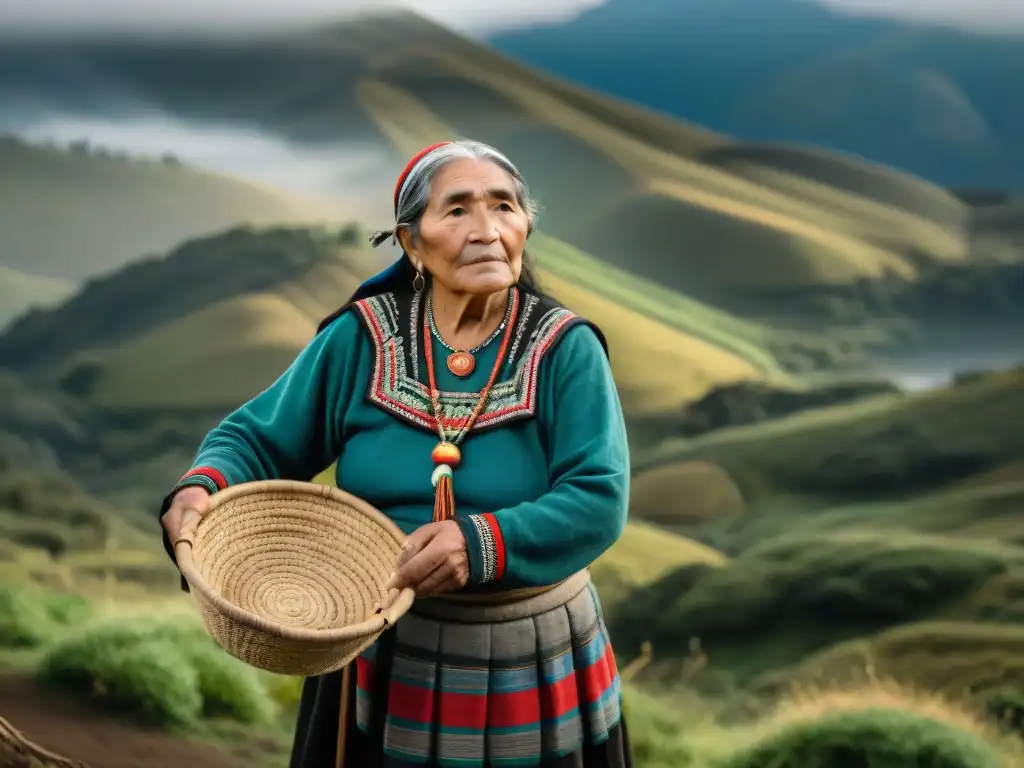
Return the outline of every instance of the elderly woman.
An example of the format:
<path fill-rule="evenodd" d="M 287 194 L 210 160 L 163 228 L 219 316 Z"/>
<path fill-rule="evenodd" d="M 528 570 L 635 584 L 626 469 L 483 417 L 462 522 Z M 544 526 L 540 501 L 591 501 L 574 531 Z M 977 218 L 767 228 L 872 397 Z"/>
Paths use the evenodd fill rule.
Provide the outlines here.
<path fill-rule="evenodd" d="M 409 535 L 388 593 L 413 586 L 418 597 L 412 609 L 347 671 L 305 680 L 291 767 L 396 768 L 422 765 L 613 767 L 631 766 L 615 659 L 587 567 L 618 539 L 626 522 L 629 463 L 623 418 L 600 330 L 541 294 L 524 261 L 524 246 L 534 226 L 535 210 L 519 171 L 503 154 L 481 143 L 461 141 L 434 145 L 419 152 L 400 174 L 394 193 L 395 229 L 374 236 L 374 245 L 395 236 L 405 251 L 395 264 L 360 287 L 348 303 L 322 323 L 315 338 L 273 385 L 224 419 L 205 437 L 193 466 L 166 498 L 161 512 L 168 552 L 186 516 L 206 511 L 208 495 L 231 484 L 271 478 L 309 479 L 337 460 L 337 484 L 385 512 Z"/>

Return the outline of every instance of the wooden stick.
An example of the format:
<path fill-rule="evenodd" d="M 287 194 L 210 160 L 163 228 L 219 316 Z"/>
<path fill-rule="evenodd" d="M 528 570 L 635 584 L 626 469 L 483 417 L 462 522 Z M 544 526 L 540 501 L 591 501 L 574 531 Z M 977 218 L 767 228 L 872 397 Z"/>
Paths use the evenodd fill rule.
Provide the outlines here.
<path fill-rule="evenodd" d="M 50 768 L 89 768 L 86 764 L 79 761 L 68 759 L 54 753 L 29 740 L 4 718 L 0 717 L 0 759 L 4 760 L 3 765 L 13 767 L 21 765 L 17 760 L 23 759 L 25 768 L 34 765 L 41 765 Z M 5 751 L 11 753 L 5 755 Z"/>
<path fill-rule="evenodd" d="M 351 678 L 351 669 L 355 662 L 353 661 L 344 667 L 341 674 L 341 690 L 335 768 L 345 768 L 345 753 L 351 696 L 350 688 Z"/>

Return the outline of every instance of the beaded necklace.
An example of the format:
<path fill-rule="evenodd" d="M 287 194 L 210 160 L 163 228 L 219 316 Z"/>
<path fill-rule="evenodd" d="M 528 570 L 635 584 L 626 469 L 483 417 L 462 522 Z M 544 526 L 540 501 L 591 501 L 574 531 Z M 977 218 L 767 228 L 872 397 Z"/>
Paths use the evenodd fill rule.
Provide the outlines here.
<path fill-rule="evenodd" d="M 464 377 L 472 373 L 475 368 L 475 355 L 490 344 L 508 325 L 513 306 L 513 292 L 510 291 L 505 315 L 502 321 L 486 340 L 472 349 L 466 350 L 457 349 L 448 344 L 441 335 L 436 326 L 433 310 L 432 296 L 428 297 L 427 314 L 431 331 L 433 335 L 449 352 L 446 362 L 448 368 L 455 376 Z"/>
<path fill-rule="evenodd" d="M 433 521 L 437 522 L 453 518 L 455 514 L 455 506 L 453 484 L 453 470 L 461 462 L 461 451 L 458 446 L 465 439 L 479 415 L 484 409 L 505 357 L 519 306 L 519 291 L 513 286 L 510 290 L 510 302 L 506 317 L 504 333 L 498 353 L 488 381 L 481 391 L 476 405 L 471 413 L 461 425 L 450 430 L 446 426 L 440 403 L 440 393 L 436 383 L 432 349 L 431 316 L 429 311 L 424 319 L 424 350 L 431 402 L 440 441 L 432 451 L 432 459 L 435 466 L 431 479 L 435 494 Z"/>

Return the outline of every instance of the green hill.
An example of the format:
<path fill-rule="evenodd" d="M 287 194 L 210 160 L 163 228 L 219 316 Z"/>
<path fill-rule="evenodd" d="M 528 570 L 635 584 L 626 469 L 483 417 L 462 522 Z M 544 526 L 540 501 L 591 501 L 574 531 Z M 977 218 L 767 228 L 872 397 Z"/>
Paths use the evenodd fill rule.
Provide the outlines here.
<path fill-rule="evenodd" d="M 6 452 L 15 466 L 49 466 L 70 472 L 89 490 L 100 494 L 134 492 L 144 499 L 169 481 L 195 449 L 196 442 L 221 414 L 268 386 L 310 339 L 318 322 L 377 267 L 361 234 L 352 227 L 339 230 L 276 229 L 265 232 L 240 229 L 186 244 L 168 256 L 140 261 L 89 283 L 58 307 L 33 311 L 12 324 L 0 338 L 0 369 L 8 369 L 8 392 L 0 401 L 0 457 Z"/>
<path fill-rule="evenodd" d="M 241 224 L 262 226 L 281 223 L 314 222 L 330 218 L 332 211 L 326 203 L 300 199 L 236 179 L 232 179 L 166 161 L 147 161 L 122 158 L 84 148 L 61 150 L 28 144 L 13 138 L 0 138 L 0 238 L 4 266 L 38 277 L 71 283 L 107 272 L 141 256 L 166 250 L 184 239 Z"/>
<path fill-rule="evenodd" d="M 745 680 L 791 664 L 843 640 L 872 635 L 887 628 L 943 616 L 963 615 L 975 599 L 983 599 L 990 578 L 1012 574 L 1019 580 L 1024 564 L 1024 549 L 990 540 L 959 541 L 953 537 L 906 532 L 842 531 L 813 533 L 795 532 L 773 537 L 716 567 L 686 566 L 636 593 L 628 608 L 619 612 L 620 632 L 635 642 L 646 640 L 664 648 L 666 657 L 682 655 L 689 637 L 699 637 L 708 657 Z M 1015 603 L 989 621 L 1013 625 L 1021 605 Z M 761 654 L 746 653 L 753 644 L 764 648 Z M 734 610 L 722 611 L 724 605 L 734 605 Z M 654 617 L 638 623 L 639 616 Z"/>
<path fill-rule="evenodd" d="M 949 387 L 915 394 L 885 394 L 808 410 L 775 419 L 717 430 L 691 438 L 670 438 L 635 458 L 634 497 L 647 501 L 633 509 L 637 517 L 648 518 L 733 552 L 787 530 L 827 530 L 831 528 L 904 529 L 981 537 L 1019 539 L 1013 521 L 1024 494 L 1019 466 L 1024 454 L 1024 443 L 1011 416 L 1024 406 L 1024 368 L 970 377 Z M 689 511 L 693 505 L 682 504 L 675 520 L 660 499 L 692 494 L 694 466 L 708 466 L 723 477 L 702 494 L 714 500 L 724 492 L 740 497 L 729 515 L 700 515 Z"/>
<path fill-rule="evenodd" d="M 717 461 L 733 474 L 750 478 L 749 487 L 770 490 L 821 490 L 825 493 L 833 480 L 839 482 L 834 491 L 845 496 L 855 489 L 842 486 L 840 467 L 835 465 L 836 474 L 821 472 L 823 465 L 834 466 L 829 457 L 841 453 L 857 453 L 864 456 L 862 476 L 856 482 L 864 482 L 874 470 L 883 484 L 887 468 L 896 471 L 900 456 L 924 462 L 933 450 L 935 457 L 948 456 L 951 463 L 958 454 L 965 459 L 964 469 L 970 469 L 967 454 L 976 454 L 978 464 L 1010 460 L 1017 452 L 1024 452 L 1024 441 L 1002 417 L 1024 403 L 1024 367 L 973 377 L 952 386 L 914 394 L 885 394 L 831 407 L 810 410 L 762 424 L 719 430 L 698 438 L 670 440 L 649 455 L 638 457 L 637 466 L 642 469 L 676 461 L 697 459 Z M 887 446 L 891 453 L 871 465 L 864 453 L 870 445 Z M 797 473 L 791 473 L 792 486 L 775 470 L 784 465 L 797 466 L 809 485 L 803 488 Z M 953 474 L 936 473 L 936 478 L 957 479 Z M 842 445 L 835 444 L 835 434 L 844 434 Z M 778 484 L 772 488 L 763 482 L 774 477 Z M 862 487 L 865 494 L 877 489 Z M 806 463 L 813 457 L 817 457 L 814 465 Z M 907 465 L 905 472 L 917 471 Z M 891 466 L 883 458 L 891 459 Z"/>
<path fill-rule="evenodd" d="M 989 238 L 993 240 L 1002 240 L 1018 249 L 1024 245 L 1024 200 L 1012 200 L 1003 204 L 979 208 L 974 212 L 973 219 L 975 229 L 979 237 Z"/>
<path fill-rule="evenodd" d="M 0 338 L 0 367 L 117 418 L 155 418 L 160 414 L 208 414 L 230 408 L 267 386 L 310 339 L 316 324 L 382 263 L 368 248 L 361 230 L 348 226 L 339 231 L 315 229 L 234 230 L 188 242 L 163 257 L 138 261 L 104 278 L 93 280 L 57 308 L 35 310 L 14 323 Z M 771 355 L 772 335 L 760 327 L 743 323 L 670 292 L 663 296 L 646 284 L 616 273 L 599 261 L 540 234 L 535 252 L 546 287 L 571 307 L 606 327 L 624 405 L 631 418 L 672 409 L 719 384 L 752 378 L 788 379 Z M 648 365 L 655 355 L 668 364 L 662 373 Z"/>

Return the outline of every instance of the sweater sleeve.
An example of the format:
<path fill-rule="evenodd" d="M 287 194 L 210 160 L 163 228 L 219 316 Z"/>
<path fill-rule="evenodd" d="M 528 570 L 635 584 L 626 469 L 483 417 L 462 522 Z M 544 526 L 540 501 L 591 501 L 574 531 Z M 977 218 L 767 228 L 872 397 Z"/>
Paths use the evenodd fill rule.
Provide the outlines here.
<path fill-rule="evenodd" d="M 541 430 L 546 442 L 549 461 L 550 491 L 536 500 L 488 513 L 458 519 L 468 544 L 472 585 L 501 581 L 503 588 L 541 586 L 555 583 L 588 566 L 621 537 L 627 519 L 630 461 L 622 410 L 606 354 L 592 328 L 581 324 L 571 329 L 549 356 L 542 374 Z"/>
<path fill-rule="evenodd" d="M 167 511 L 175 494 L 185 486 L 199 486 L 212 493 L 231 485 L 257 480 L 272 479 L 310 480 L 335 460 L 341 448 L 344 409 L 352 394 L 361 328 L 355 313 L 350 312 L 342 315 L 313 339 L 279 378 L 265 390 L 227 416 L 207 434 L 201 443 L 192 466 L 171 490 L 161 505 L 160 517 Z M 173 550 L 165 532 L 163 545 L 173 560 Z"/>

